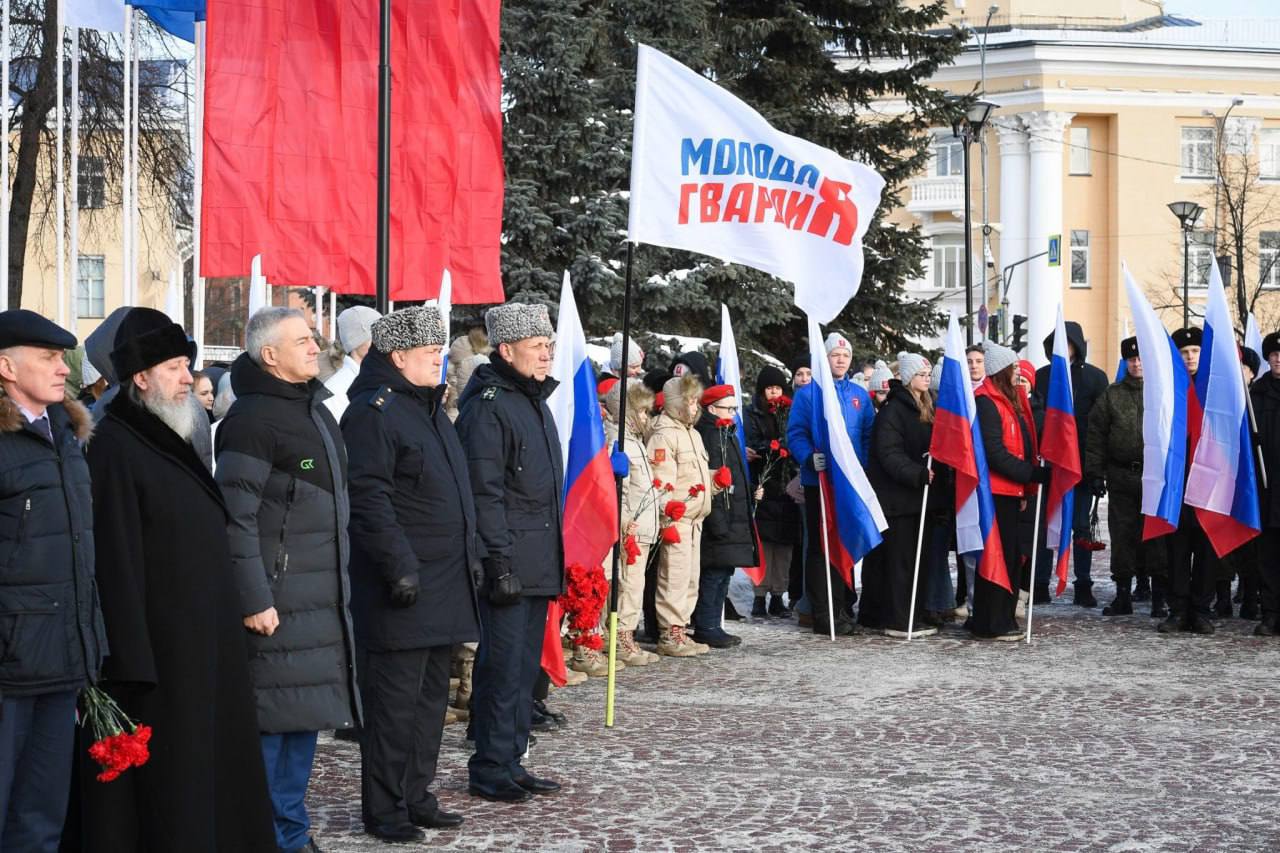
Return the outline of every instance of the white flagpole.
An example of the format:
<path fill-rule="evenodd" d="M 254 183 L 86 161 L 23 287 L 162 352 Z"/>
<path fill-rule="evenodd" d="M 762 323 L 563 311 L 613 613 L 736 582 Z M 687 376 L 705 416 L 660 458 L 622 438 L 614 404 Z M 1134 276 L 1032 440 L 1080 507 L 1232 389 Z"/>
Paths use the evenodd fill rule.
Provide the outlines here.
<path fill-rule="evenodd" d="M 317 285 L 314 289 L 315 311 L 315 331 L 323 337 L 324 335 L 323 323 L 324 319 L 324 287 Z"/>
<path fill-rule="evenodd" d="M 56 14 L 56 60 L 57 68 L 55 76 L 56 94 L 55 100 L 56 130 L 54 179 L 55 189 L 55 238 L 56 248 L 55 271 L 57 308 L 55 314 L 59 326 L 66 327 L 66 303 L 65 280 L 66 244 L 65 225 L 65 158 L 64 145 L 65 101 L 63 76 L 65 57 L 65 46 L 63 20 L 63 4 L 58 2 Z"/>
<path fill-rule="evenodd" d="M 140 241 L 139 141 L 140 57 L 138 23 L 140 16 L 135 13 L 132 18 L 133 24 L 132 38 L 134 47 L 132 83 L 133 87 L 131 105 L 130 130 L 131 152 L 130 160 L 131 176 L 130 242 L 132 253 L 129 272 L 134 283 L 135 298 L 141 295 L 137 293 L 139 279 Z"/>
<path fill-rule="evenodd" d="M 195 74 L 195 101 L 194 106 L 195 126 L 193 136 L 193 171 L 194 175 L 193 214 L 192 294 L 193 306 L 192 322 L 194 338 L 198 346 L 197 367 L 203 366 L 205 345 L 206 321 L 206 283 L 200 268 L 201 259 L 204 108 L 205 76 L 205 22 L 195 22 L 195 33 L 196 41 L 194 62 Z"/>
<path fill-rule="evenodd" d="M 829 535 L 825 494 L 821 486 L 822 472 L 819 472 L 819 493 L 821 512 L 823 547 L 823 552 L 825 567 L 827 609 L 830 641 L 835 642 L 835 630 L 836 614 L 834 613 L 829 544 Z"/>
<path fill-rule="evenodd" d="M 913 638 L 914 624 L 914 614 L 916 606 L 920 565 L 922 556 L 924 532 L 926 525 L 928 497 L 931 483 L 927 481 L 923 491 L 921 517 L 918 534 L 908 621 L 907 643 Z M 926 469 L 931 472 L 931 458 L 926 453 Z"/>
<path fill-rule="evenodd" d="M 130 274 L 130 259 L 132 255 L 131 240 L 132 227 L 130 214 L 132 193 L 130 160 L 131 150 L 130 138 L 132 85 L 131 77 L 132 29 L 132 7 L 126 4 L 124 8 L 124 29 L 122 39 L 122 71 L 123 87 L 121 139 L 122 149 L 121 197 L 122 203 L 121 215 L 122 259 L 121 263 L 122 287 L 122 304 L 129 306 L 136 304 L 133 292 L 136 282 Z"/>
<path fill-rule="evenodd" d="M 78 174 L 80 150 L 79 139 L 80 117 L 80 47 L 78 27 L 71 27 L 69 31 L 71 43 L 71 87 L 70 165 L 69 212 L 69 249 L 71 289 L 70 298 L 70 331 L 77 336 L 78 318 L 79 260 L 79 178 Z"/>
<path fill-rule="evenodd" d="M 332 340 L 337 340 L 337 328 L 336 324 L 337 310 L 336 299 L 337 295 L 335 291 L 329 290 L 329 305 L 330 333 L 328 337 Z"/>
<path fill-rule="evenodd" d="M 10 136 L 10 85 L 10 0 L 2 0 L 0 11 L 3 28 L 0 38 L 0 75 L 3 79 L 0 89 L 0 139 L 4 139 L 0 159 L 0 213 L 2 217 L 0 224 L 0 268 L 3 272 L 0 281 L 0 310 L 8 310 L 9 272 L 9 224 L 10 194 L 8 145 Z"/>
<path fill-rule="evenodd" d="M 1046 484 L 1040 484 L 1037 489 L 1037 493 L 1030 564 L 1029 568 L 1030 574 L 1026 616 L 1027 620 L 1026 633 L 1026 641 L 1029 645 L 1032 640 L 1032 621 L 1034 605 L 1035 576 L 1039 546 L 1039 531 L 1043 500 Z M 1021 586 L 1020 578 L 1016 579 L 1010 577 L 1011 584 L 1014 588 L 1013 596 L 1018 597 Z M 1070 524 L 1070 519 L 1064 518 L 1063 523 Z"/>

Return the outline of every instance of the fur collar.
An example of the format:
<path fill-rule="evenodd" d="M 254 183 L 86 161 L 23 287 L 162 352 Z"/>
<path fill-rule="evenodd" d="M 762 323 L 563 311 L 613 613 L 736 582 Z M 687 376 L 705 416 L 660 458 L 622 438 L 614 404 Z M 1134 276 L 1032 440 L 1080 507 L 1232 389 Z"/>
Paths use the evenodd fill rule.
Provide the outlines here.
<path fill-rule="evenodd" d="M 61 406 L 76 437 L 82 444 L 90 438 L 94 426 L 92 416 L 83 405 L 68 395 L 64 400 Z M 0 386 L 0 433 L 11 433 L 20 431 L 25 427 L 26 419 L 17 405 Z M 55 417 L 56 405 L 49 407 L 51 417 Z"/>

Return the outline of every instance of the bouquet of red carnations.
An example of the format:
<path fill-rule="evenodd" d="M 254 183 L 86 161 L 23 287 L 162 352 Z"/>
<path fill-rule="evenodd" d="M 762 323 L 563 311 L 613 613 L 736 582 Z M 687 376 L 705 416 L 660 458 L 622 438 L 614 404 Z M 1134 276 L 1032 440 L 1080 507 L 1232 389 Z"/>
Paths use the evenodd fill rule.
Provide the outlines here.
<path fill-rule="evenodd" d="M 101 782 L 111 782 L 131 767 L 139 767 L 147 763 L 150 757 L 148 744 L 152 734 L 151 727 L 137 723 L 128 717 L 111 696 L 96 686 L 89 686 L 82 691 L 81 699 L 82 710 L 79 722 L 93 733 L 94 742 L 88 749 L 89 754 L 104 770 L 95 777 Z"/>

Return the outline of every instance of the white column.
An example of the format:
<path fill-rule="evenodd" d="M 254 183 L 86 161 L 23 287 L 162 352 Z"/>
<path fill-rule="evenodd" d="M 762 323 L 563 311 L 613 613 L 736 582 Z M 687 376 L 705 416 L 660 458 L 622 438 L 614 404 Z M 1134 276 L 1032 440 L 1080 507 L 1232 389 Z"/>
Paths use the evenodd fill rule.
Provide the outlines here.
<path fill-rule="evenodd" d="M 999 116 L 992 120 L 998 136 L 1000 160 L 1000 225 L 998 265 L 1001 271 L 1027 256 L 1026 232 L 1028 207 L 1029 157 L 1028 137 L 1019 116 Z M 1027 310 L 1027 286 L 1026 265 L 1020 265 L 1011 272 L 1008 295 L 1010 314 L 1026 315 Z M 1011 328 L 1011 320 L 1006 318 L 1006 331 Z"/>
<path fill-rule="evenodd" d="M 1074 114 L 1055 111 L 1039 111 L 1021 114 L 1029 139 L 1029 196 L 1027 216 L 1027 255 L 1047 250 L 1049 236 L 1063 233 L 1063 143 L 1065 131 Z M 1028 263 L 1027 313 L 1028 324 L 1026 357 L 1038 367 L 1047 363 L 1042 341 L 1052 332 L 1058 307 L 1062 299 L 1064 268 L 1068 261 L 1067 240 L 1063 237 L 1062 266 L 1050 268 L 1047 256 Z"/>

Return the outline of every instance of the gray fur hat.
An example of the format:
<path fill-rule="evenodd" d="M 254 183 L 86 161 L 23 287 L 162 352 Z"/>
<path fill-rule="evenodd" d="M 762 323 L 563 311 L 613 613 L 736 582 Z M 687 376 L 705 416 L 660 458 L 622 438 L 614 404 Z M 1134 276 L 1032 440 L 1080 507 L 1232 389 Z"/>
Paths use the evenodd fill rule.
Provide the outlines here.
<path fill-rule="evenodd" d="M 489 344 L 495 348 L 502 343 L 511 343 L 534 337 L 553 337 L 553 330 L 546 305 L 511 302 L 488 309 L 485 315 L 485 323 Z"/>
<path fill-rule="evenodd" d="M 988 377 L 996 375 L 1005 369 L 1018 363 L 1019 359 L 1018 355 L 1011 349 L 988 340 L 982 343 L 985 360 L 985 372 Z"/>
<path fill-rule="evenodd" d="M 915 375 L 921 371 L 931 366 L 927 359 L 918 354 L 906 352 L 898 352 L 898 378 L 905 385 L 909 384 Z"/>
<path fill-rule="evenodd" d="M 444 346 L 448 340 L 439 309 L 434 306 L 421 306 L 397 310 L 382 317 L 374 323 L 371 330 L 373 347 L 385 354 L 427 346 Z"/>

